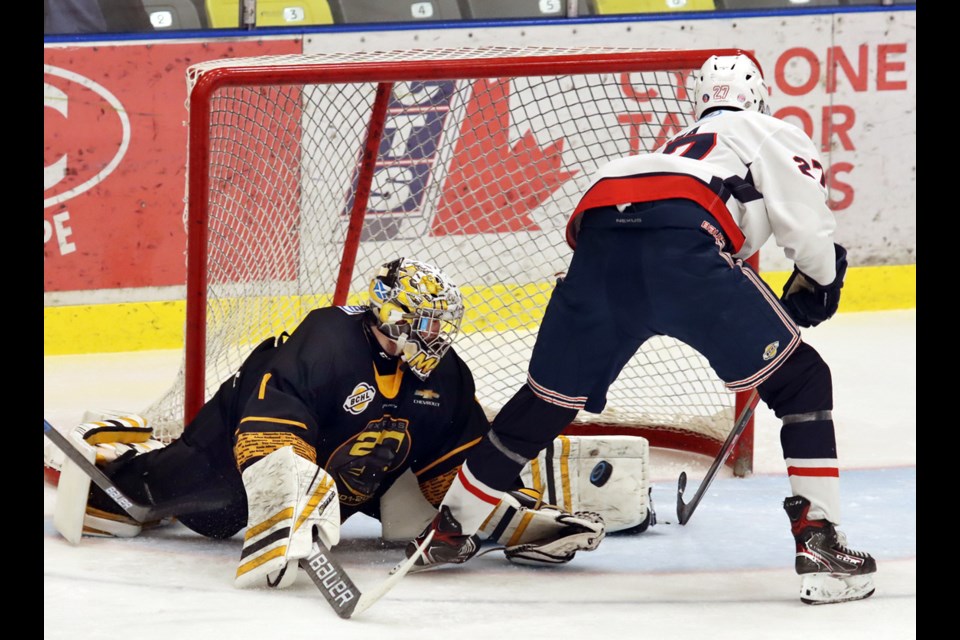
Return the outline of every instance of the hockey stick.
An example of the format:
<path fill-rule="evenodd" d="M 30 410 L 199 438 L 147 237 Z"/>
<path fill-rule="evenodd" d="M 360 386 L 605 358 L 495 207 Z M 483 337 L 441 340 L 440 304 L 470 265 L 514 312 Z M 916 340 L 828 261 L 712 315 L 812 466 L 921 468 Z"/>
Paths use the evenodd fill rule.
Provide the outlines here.
<path fill-rule="evenodd" d="M 432 531 L 413 555 L 401 565 L 377 588 L 363 595 L 340 564 L 333 557 L 319 539 L 315 537 L 311 555 L 299 561 L 299 566 L 304 569 L 325 598 L 341 618 L 349 618 L 366 610 L 390 590 L 410 569 L 421 555 L 433 536 Z M 165 517 L 222 506 L 222 500 L 206 500 L 202 498 L 181 499 L 153 505 L 144 505 L 133 500 L 120 491 L 108 476 L 92 463 L 60 432 L 44 418 L 44 434 L 132 518 L 140 523 L 155 521 Z"/>
<path fill-rule="evenodd" d="M 688 522 L 719 470 L 735 447 L 738 440 L 754 412 L 759 400 L 758 391 L 754 388 L 749 397 L 746 405 L 742 410 L 732 429 L 689 503 L 683 502 L 683 494 L 686 487 L 687 477 L 686 472 L 681 472 L 678 483 L 677 510 L 679 524 L 684 525 Z"/>
<path fill-rule="evenodd" d="M 340 564 L 336 561 L 322 541 L 315 534 L 311 555 L 299 561 L 299 565 L 308 575 L 334 610 L 341 618 L 348 619 L 360 614 L 368 609 L 395 586 L 397 582 L 407 574 L 433 538 L 434 533 L 432 530 L 411 557 L 394 569 L 390 576 L 373 590 L 362 593 Z"/>
<path fill-rule="evenodd" d="M 59 431 L 44 418 L 44 436 L 48 438 L 123 510 L 133 519 L 142 524 L 157 521 L 167 517 L 217 508 L 223 506 L 222 496 L 217 498 L 202 495 L 168 501 L 151 505 L 140 503 L 125 495 L 103 471 L 90 461 Z"/>

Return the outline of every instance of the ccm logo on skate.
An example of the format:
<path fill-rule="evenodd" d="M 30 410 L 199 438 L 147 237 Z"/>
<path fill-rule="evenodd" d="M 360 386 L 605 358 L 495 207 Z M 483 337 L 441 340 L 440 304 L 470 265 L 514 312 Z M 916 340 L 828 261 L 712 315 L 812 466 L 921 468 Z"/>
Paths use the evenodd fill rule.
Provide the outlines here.
<path fill-rule="evenodd" d="M 862 564 L 862 559 L 850 556 L 845 554 L 840 553 L 836 553 L 835 556 L 838 560 L 844 561 L 858 566 Z"/>
<path fill-rule="evenodd" d="M 600 461 L 595 466 L 591 472 L 590 477 L 590 483 L 598 487 L 603 486 L 608 481 L 612 474 L 613 467 L 608 461 Z"/>

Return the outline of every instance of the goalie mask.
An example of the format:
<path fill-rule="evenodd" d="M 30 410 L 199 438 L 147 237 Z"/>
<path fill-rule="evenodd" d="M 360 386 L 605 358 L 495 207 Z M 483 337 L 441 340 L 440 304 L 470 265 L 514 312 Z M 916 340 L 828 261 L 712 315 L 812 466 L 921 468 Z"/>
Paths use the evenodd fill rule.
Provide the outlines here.
<path fill-rule="evenodd" d="M 696 99 L 694 116 L 696 120 L 700 119 L 706 110 L 721 107 L 760 112 L 769 116 L 770 112 L 768 101 L 770 91 L 755 63 L 745 55 L 741 54 L 736 56 L 710 56 L 695 75 L 695 84 L 694 93 Z"/>
<path fill-rule="evenodd" d="M 397 343 L 401 357 L 418 378 L 426 379 L 452 344 L 459 330 L 464 310 L 460 291 L 440 269 L 426 263 L 400 258 L 381 266 L 369 285 L 370 305 L 374 326 Z"/>

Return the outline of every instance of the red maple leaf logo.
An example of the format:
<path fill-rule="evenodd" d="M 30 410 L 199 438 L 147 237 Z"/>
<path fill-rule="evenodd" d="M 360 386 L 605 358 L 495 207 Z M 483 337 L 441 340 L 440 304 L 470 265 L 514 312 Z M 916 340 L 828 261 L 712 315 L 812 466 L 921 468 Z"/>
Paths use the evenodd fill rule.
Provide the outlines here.
<path fill-rule="evenodd" d="M 431 234 L 436 236 L 533 231 L 541 229 L 530 217 L 529 212 L 541 205 L 557 188 L 577 173 L 561 170 L 563 143 L 562 138 L 543 148 L 539 147 L 532 133 L 529 129 L 513 147 L 508 146 L 510 81 L 505 79 L 481 80 L 473 84 L 473 97 L 468 105 L 435 216 L 431 225 Z"/>

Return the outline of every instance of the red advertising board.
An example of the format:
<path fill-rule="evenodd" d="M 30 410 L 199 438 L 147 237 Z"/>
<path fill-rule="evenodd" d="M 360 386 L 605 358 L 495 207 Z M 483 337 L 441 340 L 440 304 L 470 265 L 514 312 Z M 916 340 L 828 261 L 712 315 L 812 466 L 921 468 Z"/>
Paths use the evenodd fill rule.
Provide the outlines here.
<path fill-rule="evenodd" d="M 186 236 L 182 222 L 185 188 L 187 121 L 185 70 L 192 64 L 218 58 L 297 53 L 303 49 L 300 38 L 269 40 L 93 45 L 44 48 L 44 292 L 184 285 Z"/>

